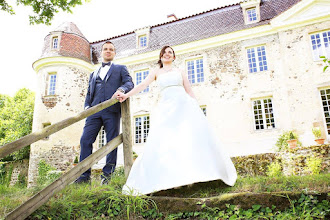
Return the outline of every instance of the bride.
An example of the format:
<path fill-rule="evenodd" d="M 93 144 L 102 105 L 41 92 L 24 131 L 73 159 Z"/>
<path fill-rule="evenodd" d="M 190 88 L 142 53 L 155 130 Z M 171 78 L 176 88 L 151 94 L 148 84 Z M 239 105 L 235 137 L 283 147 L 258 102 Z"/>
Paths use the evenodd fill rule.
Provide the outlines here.
<path fill-rule="evenodd" d="M 199 182 L 203 182 L 221 179 L 227 185 L 233 186 L 237 178 L 236 170 L 230 158 L 226 153 L 216 136 L 208 124 L 207 120 L 200 108 L 197 102 L 185 72 L 172 67 L 172 63 L 175 59 L 175 54 L 173 49 L 169 46 L 164 46 L 161 50 L 158 63 L 160 67 L 150 73 L 144 81 L 126 94 L 120 94 L 116 97 L 121 102 L 145 89 L 151 82 L 156 81 L 160 89 L 160 98 L 157 106 L 153 113 L 152 124 L 143 154 L 139 156 L 133 165 L 126 183 L 123 188 L 123 193 L 136 195 L 143 194 L 147 194 L 158 191 Z"/>

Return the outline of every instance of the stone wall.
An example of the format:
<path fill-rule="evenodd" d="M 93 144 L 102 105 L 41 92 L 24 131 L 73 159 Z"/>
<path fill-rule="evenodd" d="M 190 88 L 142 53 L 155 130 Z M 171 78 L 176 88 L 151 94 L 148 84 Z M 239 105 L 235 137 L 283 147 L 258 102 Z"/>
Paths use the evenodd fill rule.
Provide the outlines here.
<path fill-rule="evenodd" d="M 329 173 L 330 169 L 330 144 L 324 145 L 319 145 L 304 147 L 300 147 L 293 149 L 288 150 L 275 153 L 271 153 L 251 155 L 244 156 L 232 157 L 232 160 L 236 168 L 238 175 L 243 176 L 241 177 L 251 176 L 266 175 L 267 170 L 269 165 L 274 162 L 279 162 L 281 165 L 283 174 L 287 176 L 290 175 L 310 175 L 311 173 L 308 169 L 306 162 L 308 158 L 320 158 L 322 162 L 320 169 L 322 173 Z"/>
<path fill-rule="evenodd" d="M 320 99 L 319 88 L 330 87 L 330 75 L 322 72 L 323 61 L 313 61 L 309 34 L 329 28 L 330 22 L 328 21 L 270 34 L 265 36 L 252 38 L 208 49 L 199 50 L 197 41 L 195 52 L 176 54 L 175 66 L 182 69 L 186 69 L 186 60 L 198 57 L 203 57 L 204 65 L 204 82 L 191 85 L 200 105 L 206 106 L 208 119 L 222 143 L 231 156 L 247 155 L 274 152 L 274 148 L 277 138 L 283 131 L 294 129 L 298 134 L 303 145 L 306 146 L 314 144 L 314 137 L 312 133 L 312 128 L 317 125 L 321 128 L 323 136 L 327 138 L 322 105 Z M 272 102 L 275 124 L 275 128 L 271 129 L 256 130 L 254 125 L 253 100 L 264 98 L 272 98 Z M 143 93 L 132 97 L 132 110 L 133 117 L 145 112 L 150 114 L 150 122 L 152 130 L 152 109 L 156 105 L 158 92 L 155 82 L 147 94 Z M 260 72 L 248 73 L 246 48 L 264 45 L 266 50 L 268 70 Z M 147 69 L 151 70 L 157 67 L 156 61 L 127 66 L 136 83 L 134 72 L 138 70 Z M 143 144 L 136 144 L 135 148 L 143 149 Z"/>
<path fill-rule="evenodd" d="M 280 156 L 283 166 L 283 173 L 286 175 L 307 175 L 312 173 L 308 170 L 306 162 L 310 158 L 318 158 L 322 159 L 321 170 L 323 172 L 329 173 L 330 171 L 330 145 L 326 144 L 328 145 L 321 145 L 291 149 L 288 150 L 281 153 Z"/>
<path fill-rule="evenodd" d="M 90 72 L 82 67 L 56 64 L 41 68 L 38 74 L 38 79 L 39 91 L 36 95 L 33 128 L 33 132 L 37 131 L 48 125 L 54 124 L 65 119 L 76 115 L 84 110 L 84 103 Z M 52 166 L 59 170 L 64 171 L 71 165 L 76 155 L 79 156 L 79 145 L 84 123 L 84 119 L 50 136 L 31 145 L 29 176 L 29 187 L 36 183 L 35 182 L 37 174 L 37 165 L 41 159 L 43 159 Z M 55 95 L 48 96 L 46 92 L 47 86 L 47 75 L 56 71 L 57 77 Z M 62 61 L 66 61 L 64 57 Z M 53 103 L 50 105 L 50 100 Z"/>

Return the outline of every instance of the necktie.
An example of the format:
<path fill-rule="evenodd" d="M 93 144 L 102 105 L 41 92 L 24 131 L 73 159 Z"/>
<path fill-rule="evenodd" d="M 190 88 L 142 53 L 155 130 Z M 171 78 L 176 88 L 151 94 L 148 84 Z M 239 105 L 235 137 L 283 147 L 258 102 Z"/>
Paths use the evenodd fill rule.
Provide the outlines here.
<path fill-rule="evenodd" d="M 107 66 L 105 65 L 109 65 L 109 67 L 111 62 L 107 62 L 107 63 L 102 62 L 102 67 Z"/>

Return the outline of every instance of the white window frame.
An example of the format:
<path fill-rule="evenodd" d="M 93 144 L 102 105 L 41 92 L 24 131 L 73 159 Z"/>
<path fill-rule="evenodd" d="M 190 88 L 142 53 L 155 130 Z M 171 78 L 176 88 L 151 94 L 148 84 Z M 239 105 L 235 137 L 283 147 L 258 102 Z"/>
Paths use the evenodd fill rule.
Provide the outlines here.
<path fill-rule="evenodd" d="M 310 35 L 310 42 L 313 59 L 315 61 L 319 61 L 323 59 L 319 57 L 322 56 L 330 57 L 330 30 L 326 30 L 324 31 L 312 33 Z M 313 41 L 317 41 L 316 36 L 317 35 L 321 36 L 319 40 L 320 48 L 316 50 L 313 48 L 317 48 L 313 45 Z M 315 39 L 313 39 L 313 36 L 315 36 Z M 327 41 L 326 43 L 325 39 L 326 37 Z M 326 36 L 323 35 L 325 34 Z M 318 42 L 314 42 L 316 43 Z"/>
<path fill-rule="evenodd" d="M 199 84 L 204 82 L 205 80 L 205 60 L 203 56 L 199 56 L 201 57 L 192 58 L 188 59 L 185 61 L 186 71 L 188 78 L 189 81 L 191 85 L 195 84 Z M 196 64 L 198 63 L 196 62 L 201 60 L 202 62 L 202 77 L 198 78 L 198 74 L 201 74 L 199 73 L 198 73 L 199 67 L 200 64 Z M 190 62 L 194 62 L 193 63 L 194 70 L 193 77 L 189 77 L 191 76 L 189 68 Z M 198 83 L 198 79 L 200 79 L 200 80 Z M 193 83 L 193 79 L 195 80 Z"/>
<path fill-rule="evenodd" d="M 148 42 L 147 35 L 146 34 L 138 36 L 138 42 L 139 48 L 146 48 L 148 46 Z M 143 43 L 142 41 L 143 38 Z"/>
<path fill-rule="evenodd" d="M 326 136 L 328 137 L 330 136 L 330 87 L 326 87 L 328 88 L 323 88 L 319 89 L 319 93 L 320 97 L 322 110 L 323 114 L 324 128 L 325 126 Z M 322 95 L 322 91 L 325 91 L 325 93 L 326 94 Z M 329 93 L 327 93 L 327 89 L 328 91 Z M 325 97 L 321 97 L 324 96 L 325 95 Z M 329 98 L 327 97 L 328 95 L 329 97 Z M 324 98 L 326 99 L 323 99 Z"/>
<path fill-rule="evenodd" d="M 56 95 L 56 91 L 57 79 L 57 73 L 49 73 L 48 75 L 47 90 L 47 95 L 51 96 L 52 95 Z M 55 76 L 55 81 L 51 80 L 53 79 L 53 76 Z"/>
<path fill-rule="evenodd" d="M 136 36 L 136 48 L 139 49 L 144 49 L 148 47 L 149 45 L 150 31 L 150 27 L 144 27 L 146 28 L 138 29 L 134 31 Z M 146 44 L 142 46 L 140 43 L 140 38 L 142 37 L 146 37 Z"/>
<path fill-rule="evenodd" d="M 266 45 L 259 45 L 255 46 L 247 47 L 245 52 L 247 60 L 247 63 L 248 73 L 255 73 L 260 72 L 268 71 L 269 69 L 269 65 L 267 57 L 268 52 L 267 51 Z M 251 72 L 250 68 L 249 57 L 249 50 L 251 50 L 254 49 L 254 54 L 256 61 L 256 67 L 257 71 L 253 71 Z M 259 57 L 258 53 L 258 48 L 262 48 L 263 46 L 265 54 L 266 55 L 261 54 L 262 59 L 260 62 Z M 260 63 L 261 62 L 263 63 L 263 67 L 262 65 L 263 70 L 259 70 L 261 69 Z M 264 55 L 266 59 L 264 62 L 263 58 Z M 266 65 L 264 63 L 265 62 L 266 62 Z M 265 65 L 266 67 L 266 69 L 265 70 Z M 254 69 L 254 67 L 251 68 Z M 252 60 L 252 57 L 251 58 Z"/>
<path fill-rule="evenodd" d="M 55 50 L 59 49 L 59 37 L 57 36 L 53 36 L 52 39 L 52 49 L 56 49 Z"/>
<path fill-rule="evenodd" d="M 98 137 L 98 148 L 100 148 L 107 144 L 106 133 L 103 125 L 99 132 Z"/>
<path fill-rule="evenodd" d="M 261 0 L 251 0 L 247 1 L 242 1 L 240 4 L 242 8 L 243 15 L 245 24 L 247 25 L 248 24 L 256 23 L 260 21 L 260 6 Z M 252 10 L 250 9 L 255 9 L 256 16 L 256 20 L 252 21 L 249 21 L 248 12 L 248 10 Z"/>
<path fill-rule="evenodd" d="M 276 123 L 274 111 L 273 97 L 264 97 L 262 98 L 258 98 L 251 100 L 252 102 L 252 108 L 253 122 L 253 126 L 255 131 L 259 131 L 272 130 L 277 128 L 276 125 Z M 265 105 L 264 100 L 271 100 L 271 109 L 267 109 L 268 111 L 271 110 L 271 112 L 270 113 L 266 113 Z M 255 102 L 258 102 L 256 101 L 260 101 L 261 109 L 259 108 L 255 109 Z M 267 119 L 266 114 L 270 114 L 273 116 L 269 118 L 271 119 Z M 262 120 L 262 124 L 257 125 L 257 120 Z M 255 110 L 260 111 L 261 111 L 261 114 L 258 111 L 258 114 L 256 114 Z M 257 126 L 261 126 L 262 125 L 264 127 L 262 128 L 257 128 Z M 270 126 L 269 123 L 266 121 L 269 120 L 274 120 L 270 122 Z M 260 115 L 261 115 L 261 118 L 257 117 Z"/>
<path fill-rule="evenodd" d="M 135 84 L 138 85 L 145 80 L 145 79 L 149 74 L 150 73 L 149 69 L 142 69 L 144 70 L 139 70 L 134 72 L 135 74 Z M 148 85 L 147 88 L 145 88 L 142 92 L 141 90 L 140 95 L 141 93 L 145 93 L 149 92 L 150 89 Z M 141 74 L 141 80 L 138 76 L 138 74 Z"/>
<path fill-rule="evenodd" d="M 143 144 L 146 142 L 150 128 L 150 115 L 148 114 L 144 115 L 142 115 L 136 116 L 134 118 L 134 144 Z M 137 129 L 137 123 L 140 123 L 138 131 Z M 139 131 L 141 131 L 140 133 L 139 135 Z M 137 121 L 140 120 L 139 122 Z"/>
<path fill-rule="evenodd" d="M 246 23 L 249 24 L 258 22 L 258 16 L 257 7 L 253 7 L 251 8 L 247 8 L 246 11 Z M 255 15 L 255 20 L 251 20 L 250 18 L 254 18 L 254 17 L 250 17 L 250 15 L 249 11 L 252 11 L 253 10 Z"/>

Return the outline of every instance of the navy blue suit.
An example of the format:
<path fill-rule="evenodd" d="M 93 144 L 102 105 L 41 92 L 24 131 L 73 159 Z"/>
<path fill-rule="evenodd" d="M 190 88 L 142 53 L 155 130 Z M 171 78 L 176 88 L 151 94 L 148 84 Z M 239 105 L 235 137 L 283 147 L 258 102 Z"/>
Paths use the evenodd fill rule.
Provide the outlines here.
<path fill-rule="evenodd" d="M 93 72 L 92 72 L 90 76 L 88 89 L 85 101 L 85 109 L 96 105 L 111 98 L 118 88 L 123 89 L 127 94 L 134 86 L 132 79 L 126 67 L 122 65 L 112 64 L 103 81 L 99 76 L 100 68 Z M 102 126 L 104 126 L 107 142 L 118 136 L 120 127 L 120 120 L 121 112 L 120 103 L 116 103 L 116 104 L 105 109 L 88 117 L 87 117 L 80 142 L 81 149 L 80 156 L 80 162 L 92 154 L 93 144 Z M 116 167 L 117 157 L 117 148 L 106 156 L 106 164 L 103 169 L 103 177 L 109 177 Z M 89 179 L 91 174 L 91 169 L 82 174 L 80 178 L 83 179 Z"/>

